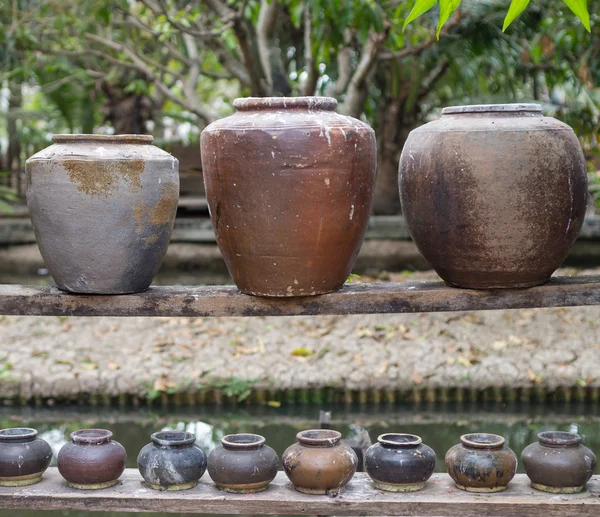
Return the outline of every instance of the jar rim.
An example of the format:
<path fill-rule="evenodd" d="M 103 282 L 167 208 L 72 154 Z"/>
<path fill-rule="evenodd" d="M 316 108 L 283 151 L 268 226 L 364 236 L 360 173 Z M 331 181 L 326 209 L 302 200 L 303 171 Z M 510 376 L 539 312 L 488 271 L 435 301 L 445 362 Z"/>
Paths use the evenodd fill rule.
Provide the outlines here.
<path fill-rule="evenodd" d="M 22 427 L 16 427 L 14 428 L 6 428 L 0 430 L 0 441 L 4 442 L 13 441 L 33 440 L 37 437 L 38 433 L 37 429 Z"/>
<path fill-rule="evenodd" d="M 231 449 L 244 450 L 257 448 L 263 445 L 266 441 L 265 437 L 257 434 L 249 433 L 239 433 L 235 434 L 229 434 L 220 439 L 223 446 Z"/>
<path fill-rule="evenodd" d="M 298 110 L 302 109 L 315 110 L 332 111 L 336 109 L 338 102 L 335 98 L 329 97 L 303 96 L 301 97 L 254 97 L 238 98 L 233 101 L 233 106 L 239 111 L 272 110 Z"/>
<path fill-rule="evenodd" d="M 537 435 L 540 444 L 555 447 L 560 447 L 577 446 L 582 442 L 582 438 L 579 434 L 575 433 L 560 431 L 547 431 L 541 432 Z"/>
<path fill-rule="evenodd" d="M 136 144 L 148 144 L 153 142 L 154 138 L 152 135 L 130 134 L 109 135 L 91 134 L 55 134 L 52 138 L 53 143 L 77 143 L 94 142 L 113 143 Z"/>
<path fill-rule="evenodd" d="M 418 436 L 413 434 L 401 433 L 384 433 L 378 437 L 377 441 L 383 445 L 397 448 L 414 447 L 420 445 L 422 442 L 422 438 Z"/>
<path fill-rule="evenodd" d="M 502 447 L 505 443 L 504 437 L 495 434 L 487 433 L 471 433 L 460 436 L 460 439 L 463 445 L 471 448 L 480 449 L 493 449 Z"/>
<path fill-rule="evenodd" d="M 324 447 L 331 447 L 337 444 L 341 439 L 341 433 L 337 431 L 329 429 L 312 429 L 306 430 L 297 433 L 296 437 L 299 442 L 304 445 L 308 445 Z"/>
<path fill-rule="evenodd" d="M 151 438 L 152 442 L 158 445 L 165 446 L 175 446 L 186 445 L 195 443 L 196 439 L 195 435 L 193 433 L 182 431 L 161 431 L 159 432 L 152 433 Z"/>
<path fill-rule="evenodd" d="M 525 112 L 542 113 L 542 107 L 540 104 L 532 103 L 511 103 L 507 104 L 483 104 L 475 105 L 453 106 L 442 108 L 442 115 L 455 114 L 488 113 L 521 113 Z"/>
<path fill-rule="evenodd" d="M 98 445 L 108 443 L 114 434 L 110 431 L 105 429 L 82 429 L 71 433 L 71 439 L 73 443 L 85 445 Z"/>

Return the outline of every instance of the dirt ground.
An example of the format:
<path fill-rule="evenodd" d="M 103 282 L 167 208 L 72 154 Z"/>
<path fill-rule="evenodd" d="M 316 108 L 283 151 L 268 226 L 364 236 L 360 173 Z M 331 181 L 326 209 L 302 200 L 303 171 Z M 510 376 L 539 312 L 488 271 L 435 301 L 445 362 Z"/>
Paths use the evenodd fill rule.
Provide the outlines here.
<path fill-rule="evenodd" d="M 403 315 L 383 315 L 271 318 L 107 318 L 0 317 L 0 398 L 24 397 L 69 398 L 82 393 L 151 396 L 158 392 L 193 391 L 201 387 L 218 386 L 225 378 L 243 388 L 256 385 L 278 389 L 291 389 L 332 387 L 352 390 L 434 388 L 540 387 L 551 392 L 558 387 L 600 386 L 600 333 L 597 307 Z M 373 280 L 425 280 L 438 278 L 432 273 L 385 274 Z"/>

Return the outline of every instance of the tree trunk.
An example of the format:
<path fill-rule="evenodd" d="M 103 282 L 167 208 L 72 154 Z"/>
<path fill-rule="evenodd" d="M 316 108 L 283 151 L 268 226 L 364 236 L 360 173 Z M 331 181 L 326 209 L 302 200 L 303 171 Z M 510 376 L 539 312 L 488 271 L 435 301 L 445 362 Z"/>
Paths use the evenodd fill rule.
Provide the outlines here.
<path fill-rule="evenodd" d="M 24 182 L 22 177 L 21 146 L 20 132 L 17 121 L 17 111 L 22 108 L 22 100 L 21 83 L 11 82 L 9 84 L 8 114 L 7 121 L 8 145 L 7 154 L 7 167 L 11 174 L 10 184 L 12 188 L 16 190 L 20 195 L 24 195 Z"/>
<path fill-rule="evenodd" d="M 102 85 L 102 89 L 106 97 L 105 103 L 102 109 L 105 120 L 113 126 L 115 134 L 143 134 L 147 132 L 146 126 L 146 122 L 152 118 L 152 102 L 147 96 L 133 93 L 124 93 L 122 88 L 118 85 L 111 85 L 105 82 Z"/>

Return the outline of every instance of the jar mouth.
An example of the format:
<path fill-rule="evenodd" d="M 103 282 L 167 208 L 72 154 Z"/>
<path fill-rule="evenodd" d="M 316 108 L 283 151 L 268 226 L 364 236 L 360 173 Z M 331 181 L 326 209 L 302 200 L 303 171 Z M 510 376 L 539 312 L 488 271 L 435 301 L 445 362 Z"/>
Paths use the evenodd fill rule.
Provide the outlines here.
<path fill-rule="evenodd" d="M 99 445 L 104 443 L 108 443 L 111 439 L 113 435 L 111 431 L 103 429 L 85 429 L 73 432 L 70 436 L 73 443 L 85 445 Z"/>
<path fill-rule="evenodd" d="M 341 433 L 334 430 L 316 429 L 300 431 L 296 436 L 296 437 L 299 442 L 304 445 L 324 447 L 331 447 L 337 444 L 341 439 Z"/>
<path fill-rule="evenodd" d="M 542 432 L 537 435 L 540 444 L 552 447 L 573 447 L 579 445 L 582 441 L 582 437 L 576 433 L 556 431 L 548 431 L 546 432 Z"/>
<path fill-rule="evenodd" d="M 401 448 L 415 447 L 421 444 L 423 440 L 419 436 L 411 434 L 401 433 L 386 433 L 379 436 L 377 440 L 381 444 L 386 447 Z"/>
<path fill-rule="evenodd" d="M 176 446 L 194 444 L 197 439 L 193 433 L 181 431 L 162 431 L 160 432 L 156 432 L 151 435 L 152 442 L 161 446 Z"/>
<path fill-rule="evenodd" d="M 139 144 L 149 144 L 153 142 L 153 135 L 126 134 L 114 135 L 84 134 L 57 134 L 52 136 L 52 141 L 55 143 L 80 143 L 91 142 L 114 143 Z"/>
<path fill-rule="evenodd" d="M 505 439 L 500 435 L 485 433 L 473 433 L 471 434 L 466 434 L 461 436 L 460 439 L 463 445 L 471 448 L 480 449 L 493 449 L 502 447 L 505 443 Z"/>
<path fill-rule="evenodd" d="M 309 110 L 334 111 L 338 104 L 336 98 L 326 97 L 321 97 L 306 96 L 302 97 L 254 97 L 240 98 L 233 100 L 233 106 L 239 111 L 252 111 L 299 110 Z"/>
<path fill-rule="evenodd" d="M 38 434 L 37 430 L 30 428 L 8 428 L 0 430 L 0 442 L 32 441 L 36 438 Z"/>
<path fill-rule="evenodd" d="M 540 104 L 530 103 L 514 103 L 512 104 L 492 104 L 474 105 L 456 106 L 446 107 L 442 109 L 442 115 L 457 114 L 469 114 L 492 113 L 529 113 L 542 114 L 542 107 Z"/>
<path fill-rule="evenodd" d="M 224 436 L 221 440 L 222 445 L 228 449 L 245 450 L 257 448 L 263 445 L 266 440 L 263 436 L 249 433 L 241 433 L 237 434 L 232 434 Z"/>

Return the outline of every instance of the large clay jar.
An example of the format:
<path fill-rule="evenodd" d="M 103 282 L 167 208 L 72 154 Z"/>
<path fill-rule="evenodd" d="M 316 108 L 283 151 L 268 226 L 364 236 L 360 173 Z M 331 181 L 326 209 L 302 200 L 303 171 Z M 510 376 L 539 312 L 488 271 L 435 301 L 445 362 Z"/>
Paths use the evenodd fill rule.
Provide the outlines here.
<path fill-rule="evenodd" d="M 517 458 L 514 452 L 506 446 L 504 438 L 498 435 L 481 433 L 461 435 L 461 444 L 456 445 L 447 452 L 445 459 L 445 463 L 448 473 L 453 480 L 457 488 L 471 492 L 497 492 L 505 490 L 516 473 L 517 463 Z"/>
<path fill-rule="evenodd" d="M 420 252 L 448 285 L 478 289 L 527 287 L 545 283 L 566 258 L 582 226 L 587 200 L 587 177 L 584 157 L 577 137 L 569 126 L 552 118 L 542 116 L 541 106 L 534 104 L 509 104 L 453 107 L 445 108 L 440 119 L 411 131 L 402 153 L 399 171 L 399 185 L 403 212 L 411 235 Z"/>
<path fill-rule="evenodd" d="M 426 482 L 434 472 L 436 461 L 436 454 L 432 448 L 422 443 L 422 439 L 416 435 L 396 433 L 387 433 L 378 437 L 378 443 L 372 445 L 367 451 L 365 457 L 365 464 L 366 470 L 376 488 L 387 491 L 400 492 L 407 492 L 420 490 L 424 488 Z"/>
<path fill-rule="evenodd" d="M 297 442 L 286 449 L 282 456 L 283 469 L 297 491 L 310 494 L 338 494 L 351 479 L 357 470 L 358 460 L 356 453 L 347 445 L 340 442 L 341 434 L 337 430 L 306 430 L 297 434 Z"/>
<path fill-rule="evenodd" d="M 152 144 L 152 136 L 136 135 L 54 135 L 54 145 L 39 152 L 27 160 L 27 201 L 38 245 L 47 268 L 59 288 L 76 293 L 115 294 L 139 292 L 147 289 L 158 270 L 169 243 L 179 197 L 178 160 Z"/>
<path fill-rule="evenodd" d="M 37 430 L 29 428 L 9 428 L 0 430 L 0 486 L 13 487 L 31 485 L 41 481 L 43 473 L 48 467 L 52 458 L 52 449 L 46 441 L 37 437 Z"/>
<path fill-rule="evenodd" d="M 236 114 L 210 124 L 203 132 L 201 138 L 203 172 L 209 206 L 217 242 L 234 281 L 243 293 L 263 296 L 301 296 L 322 294 L 339 289 L 349 276 L 363 240 L 370 214 L 376 169 L 376 145 L 373 129 L 358 120 L 335 113 L 337 102 L 333 98 L 300 97 L 296 98 L 251 98 L 235 100 Z"/>
<path fill-rule="evenodd" d="M 249 493 L 258 492 L 266 489 L 277 473 L 279 463 L 277 454 L 273 449 L 265 444 L 265 438 L 255 434 L 232 434 L 221 438 L 221 445 L 212 450 L 208 458 L 208 470 L 211 478 L 219 488 L 227 492 L 242 493 Z"/>
<path fill-rule="evenodd" d="M 147 485 L 152 489 L 173 491 L 190 489 L 196 486 L 206 469 L 207 463 L 206 456 L 202 448 L 196 444 L 196 438 L 194 434 L 188 432 L 170 431 L 164 431 L 151 434 L 151 443 L 142 448 L 137 458 L 138 468 Z"/>
<path fill-rule="evenodd" d="M 116 485 L 125 468 L 127 457 L 124 447 L 117 442 L 112 440 L 112 432 L 104 429 L 85 429 L 71 433 L 71 442 L 66 444 L 60 449 L 57 459 L 57 464 L 59 472 L 71 487 L 79 489 L 93 490 L 106 488 Z"/>
<path fill-rule="evenodd" d="M 533 488 L 550 493 L 575 493 L 583 491 L 594 472 L 596 465 L 596 457 L 592 451 L 581 444 L 582 437 L 575 433 L 551 431 L 538 434 L 538 443 L 531 444 L 525 448 L 522 454 L 523 465 Z"/>

